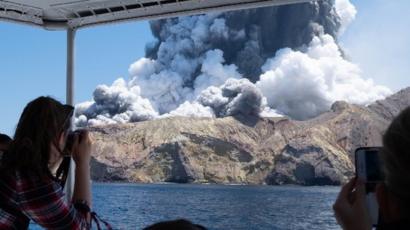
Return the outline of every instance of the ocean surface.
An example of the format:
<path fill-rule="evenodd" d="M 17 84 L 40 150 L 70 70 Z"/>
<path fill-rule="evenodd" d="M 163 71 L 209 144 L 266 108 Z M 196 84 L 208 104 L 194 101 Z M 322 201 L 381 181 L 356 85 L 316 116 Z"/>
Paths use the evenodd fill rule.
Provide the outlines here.
<path fill-rule="evenodd" d="M 336 224 L 331 207 L 340 189 L 339 187 L 268 186 L 220 185 L 155 184 L 129 184 L 93 183 L 93 193 L 94 209 L 102 218 L 106 220 L 116 229 L 140 229 L 155 222 L 180 218 L 188 219 L 195 223 L 200 224 L 212 230 L 223 229 L 253 230 L 318 229 L 324 230 L 341 229 Z M 29 229 L 40 229 L 32 224 Z"/>

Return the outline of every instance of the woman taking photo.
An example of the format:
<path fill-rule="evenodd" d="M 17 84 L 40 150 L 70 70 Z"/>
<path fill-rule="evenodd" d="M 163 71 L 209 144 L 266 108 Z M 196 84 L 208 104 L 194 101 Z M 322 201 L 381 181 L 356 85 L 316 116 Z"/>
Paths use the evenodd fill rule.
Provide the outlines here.
<path fill-rule="evenodd" d="M 0 229 L 28 229 L 30 218 L 43 228 L 52 229 L 87 229 L 90 225 L 91 194 L 90 187 L 90 170 L 89 166 L 91 147 L 91 140 L 89 134 L 85 131 L 80 134 L 76 134 L 74 138 L 71 155 L 75 162 L 75 180 L 73 196 L 71 201 L 66 201 L 62 188 L 55 177 L 56 171 L 63 158 L 63 154 L 71 125 L 71 118 L 74 107 L 63 104 L 49 97 L 39 97 L 28 104 L 25 108 L 18 123 L 13 140 L 8 149 L 4 154 L 0 164 Z"/>

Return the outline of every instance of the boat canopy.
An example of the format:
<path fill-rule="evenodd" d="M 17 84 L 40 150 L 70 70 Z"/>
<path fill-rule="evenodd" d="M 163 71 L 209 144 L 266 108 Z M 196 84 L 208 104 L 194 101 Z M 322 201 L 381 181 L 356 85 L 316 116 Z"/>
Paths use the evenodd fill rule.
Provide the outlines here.
<path fill-rule="evenodd" d="M 0 20 L 5 20 L 27 24 L 41 27 L 51 30 L 61 30 L 74 29 L 116 22 L 131 20 L 142 20 L 166 18 L 219 11 L 235 10 L 259 7 L 281 5 L 307 2 L 310 0 L 34 0 L 0 0 Z"/>

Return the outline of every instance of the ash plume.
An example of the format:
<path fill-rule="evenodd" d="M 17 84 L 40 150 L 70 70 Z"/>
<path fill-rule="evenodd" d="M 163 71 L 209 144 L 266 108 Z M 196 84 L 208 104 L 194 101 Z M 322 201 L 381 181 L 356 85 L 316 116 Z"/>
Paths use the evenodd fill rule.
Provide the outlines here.
<path fill-rule="evenodd" d="M 319 1 L 312 3 L 308 3 L 262 8 L 199 16 L 167 19 L 150 22 L 153 35 L 157 40 L 155 44 L 146 47 L 146 57 L 157 60 L 166 68 L 172 68 L 173 54 L 176 53 L 187 59 L 197 58 L 203 55 L 208 49 L 218 49 L 223 52 L 226 63 L 236 65 L 240 73 L 253 82 L 257 81 L 261 72 L 261 67 L 267 59 L 273 57 L 276 51 L 285 47 L 296 49 L 309 43 L 314 36 L 319 34 L 317 25 L 321 25 L 323 32 L 335 37 L 340 26 L 339 18 L 334 10 L 332 1 Z M 189 85 L 190 81 L 195 80 L 196 71 L 201 63 L 192 66 L 193 70 L 185 83 Z M 184 42 L 185 44 L 178 46 L 179 42 Z M 174 47 L 178 47 L 172 53 Z"/>
<path fill-rule="evenodd" d="M 345 100 L 352 103 L 367 104 L 382 98 L 391 93 L 389 89 L 377 85 L 370 79 L 363 79 L 357 66 L 345 59 L 341 50 L 337 43 L 337 38 L 354 18 L 356 13 L 354 6 L 347 0 L 323 0 L 309 3 L 183 17 L 160 20 L 150 22 L 151 28 L 155 41 L 146 46 L 146 55 L 129 66 L 129 72 L 132 79 L 128 82 L 121 80 L 110 86 L 98 86 L 94 94 L 94 100 L 77 105 L 76 122 L 80 125 L 89 125 L 134 122 L 170 116 L 222 117 L 239 114 L 267 116 L 285 115 L 300 120 L 308 119 L 328 110 L 334 101 Z"/>

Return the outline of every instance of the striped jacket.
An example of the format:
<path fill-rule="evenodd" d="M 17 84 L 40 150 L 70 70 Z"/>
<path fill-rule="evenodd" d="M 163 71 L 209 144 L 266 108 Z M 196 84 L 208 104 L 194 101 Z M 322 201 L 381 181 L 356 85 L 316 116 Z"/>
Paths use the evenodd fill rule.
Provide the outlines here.
<path fill-rule="evenodd" d="M 66 201 L 61 187 L 53 178 L 49 177 L 41 179 L 31 176 L 27 173 L 17 172 L 14 173 L 0 172 L 0 229 L 28 229 L 30 219 L 42 227 L 48 229 L 87 229 L 89 225 L 87 222 L 87 211 L 79 208 L 75 205 Z"/>

